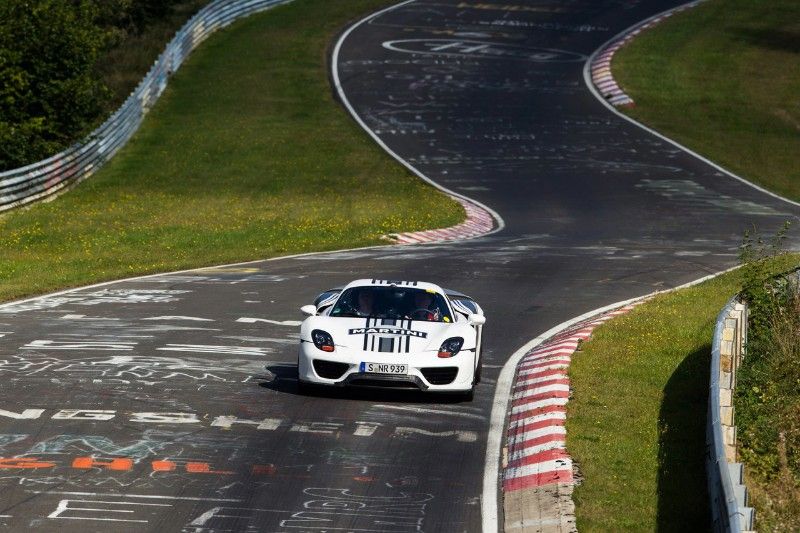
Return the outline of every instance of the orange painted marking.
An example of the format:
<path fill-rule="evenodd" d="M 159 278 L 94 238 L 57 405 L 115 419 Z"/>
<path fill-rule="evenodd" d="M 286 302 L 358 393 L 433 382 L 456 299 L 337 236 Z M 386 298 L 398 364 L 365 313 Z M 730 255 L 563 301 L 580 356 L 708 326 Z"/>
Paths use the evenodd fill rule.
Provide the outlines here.
<path fill-rule="evenodd" d="M 227 475 L 235 473 L 230 471 L 222 471 L 212 470 L 211 467 L 208 463 L 198 462 L 187 462 L 185 466 L 186 472 L 191 473 L 195 473 L 222 474 Z"/>
<path fill-rule="evenodd" d="M 253 465 L 251 473 L 254 475 L 273 475 L 277 472 L 277 468 L 272 464 L 268 464 L 264 465 Z"/>
<path fill-rule="evenodd" d="M 151 463 L 154 472 L 161 472 L 172 471 L 176 469 L 176 465 L 174 462 L 165 460 L 156 460 Z"/>
<path fill-rule="evenodd" d="M 0 469 L 27 469 L 50 468 L 55 467 L 56 463 L 41 461 L 34 457 L 26 457 L 24 458 L 0 458 Z"/>
<path fill-rule="evenodd" d="M 133 466 L 133 460 L 129 458 L 116 458 L 109 461 L 100 460 L 90 457 L 78 457 L 73 460 L 72 465 L 73 468 L 84 469 L 89 469 L 95 467 L 104 468 L 108 470 L 123 471 L 131 470 Z"/>

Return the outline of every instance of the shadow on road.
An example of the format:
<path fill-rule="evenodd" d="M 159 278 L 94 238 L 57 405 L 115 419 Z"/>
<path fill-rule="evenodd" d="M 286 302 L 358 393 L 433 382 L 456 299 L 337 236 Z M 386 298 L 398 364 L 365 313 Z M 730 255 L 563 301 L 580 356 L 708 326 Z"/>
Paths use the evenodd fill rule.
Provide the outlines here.
<path fill-rule="evenodd" d="M 359 401 L 431 404 L 456 404 L 464 402 L 463 398 L 455 394 L 435 393 L 428 393 L 416 390 L 357 387 L 313 387 L 306 392 L 300 393 L 298 389 L 296 364 L 287 363 L 267 366 L 267 370 L 275 377 L 271 380 L 262 382 L 259 386 L 281 393 L 312 397 Z"/>

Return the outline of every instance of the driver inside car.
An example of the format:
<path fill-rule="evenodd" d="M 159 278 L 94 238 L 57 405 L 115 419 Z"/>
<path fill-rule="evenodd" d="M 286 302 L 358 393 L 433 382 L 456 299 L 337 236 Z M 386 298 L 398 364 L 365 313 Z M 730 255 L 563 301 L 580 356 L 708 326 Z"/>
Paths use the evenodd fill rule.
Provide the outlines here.
<path fill-rule="evenodd" d="M 414 309 L 411 318 L 416 320 L 437 321 L 441 319 L 441 312 L 435 301 L 434 294 L 422 290 L 414 292 Z"/>
<path fill-rule="evenodd" d="M 371 290 L 363 289 L 358 291 L 356 299 L 356 306 L 357 313 L 361 316 L 370 316 L 374 314 L 374 296 Z"/>

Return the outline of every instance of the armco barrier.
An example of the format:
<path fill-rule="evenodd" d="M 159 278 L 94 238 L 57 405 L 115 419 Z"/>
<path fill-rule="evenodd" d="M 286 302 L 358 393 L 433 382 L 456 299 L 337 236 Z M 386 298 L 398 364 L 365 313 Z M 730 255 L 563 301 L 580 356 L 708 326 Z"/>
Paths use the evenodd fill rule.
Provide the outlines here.
<path fill-rule="evenodd" d="M 238 19 L 292 0 L 214 0 L 193 16 L 176 34 L 137 87 L 119 109 L 85 139 L 62 152 L 42 161 L 20 168 L 0 173 L 0 212 L 48 197 L 88 177 L 112 157 L 131 137 L 138 128 L 147 112 L 152 107 L 164 90 L 171 75 L 178 69 L 189 54 L 212 33 Z"/>
<path fill-rule="evenodd" d="M 713 338 L 706 440 L 707 447 L 706 468 L 714 531 L 736 533 L 752 530 L 754 519 L 753 509 L 747 506 L 747 491 L 743 483 L 743 465 L 736 462 L 736 431 L 734 418 L 733 397 L 736 381 L 736 373 L 744 353 L 747 325 L 747 307 L 734 296 L 718 315 Z"/>

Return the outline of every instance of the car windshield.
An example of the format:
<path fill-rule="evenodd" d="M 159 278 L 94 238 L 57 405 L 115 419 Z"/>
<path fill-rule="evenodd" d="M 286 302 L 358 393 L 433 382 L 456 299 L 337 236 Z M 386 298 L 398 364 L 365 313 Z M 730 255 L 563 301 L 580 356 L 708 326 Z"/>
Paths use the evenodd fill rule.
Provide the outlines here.
<path fill-rule="evenodd" d="M 442 295 L 434 291 L 416 288 L 400 287 L 392 287 L 363 286 L 346 289 L 341 295 L 330 313 L 331 317 L 369 317 L 389 319 L 407 319 L 425 321 L 452 322 L 452 318 L 445 300 Z"/>

